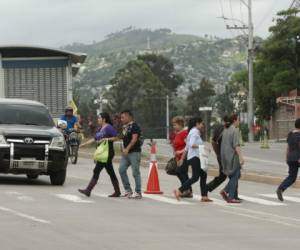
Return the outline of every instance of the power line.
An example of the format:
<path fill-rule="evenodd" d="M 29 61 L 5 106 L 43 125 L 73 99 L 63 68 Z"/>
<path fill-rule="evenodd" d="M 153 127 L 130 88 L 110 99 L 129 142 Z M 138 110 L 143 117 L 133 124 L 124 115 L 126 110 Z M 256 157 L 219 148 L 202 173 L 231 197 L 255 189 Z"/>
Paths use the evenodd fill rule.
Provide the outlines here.
<path fill-rule="evenodd" d="M 240 29 L 235 28 L 239 26 L 237 24 L 236 21 L 238 21 L 235 17 L 234 15 L 232 3 L 232 0 L 229 0 L 229 3 L 231 15 L 231 19 L 234 26 L 233 30 L 237 31 L 237 36 L 241 35 L 241 29 Z"/>
<path fill-rule="evenodd" d="M 244 18 L 242 8 L 242 1 L 239 1 L 240 9 L 240 13 L 241 21 L 244 22 Z"/>
<path fill-rule="evenodd" d="M 225 14 L 224 15 L 224 10 L 223 1 L 221 0 L 219 0 L 220 5 L 221 9 L 221 15 L 222 13 L 221 18 L 222 18 L 224 23 L 227 28 L 228 24 L 226 21 Z M 230 31 L 229 29 L 230 34 L 231 32 L 232 37 L 235 37 L 236 36 L 231 29 Z"/>
<path fill-rule="evenodd" d="M 274 2 L 272 4 L 270 9 L 269 9 L 261 20 L 256 27 L 256 30 L 260 29 L 262 25 L 272 13 L 273 10 L 278 3 L 278 0 L 274 0 Z"/>
<path fill-rule="evenodd" d="M 300 7 L 300 0 L 293 0 L 289 8 L 290 9 L 294 8 L 299 9 Z"/>
<path fill-rule="evenodd" d="M 247 34 L 243 31 L 246 30 L 248 28 L 247 25 L 240 20 L 235 18 L 227 18 L 224 13 L 224 8 L 222 0 L 219 0 L 221 8 L 222 16 L 218 18 L 222 18 L 226 27 L 227 31 L 228 29 L 230 33 L 231 33 L 233 37 L 236 37 L 241 35 L 245 35 Z M 229 25 L 227 21 L 229 21 L 234 24 L 233 25 Z M 239 26 L 235 23 L 239 23 L 242 25 L 240 26 Z M 238 33 L 236 34 L 232 31 L 237 31 Z M 232 10 L 232 17 L 234 17 L 233 12 Z M 243 34 L 240 33 L 241 30 Z"/>

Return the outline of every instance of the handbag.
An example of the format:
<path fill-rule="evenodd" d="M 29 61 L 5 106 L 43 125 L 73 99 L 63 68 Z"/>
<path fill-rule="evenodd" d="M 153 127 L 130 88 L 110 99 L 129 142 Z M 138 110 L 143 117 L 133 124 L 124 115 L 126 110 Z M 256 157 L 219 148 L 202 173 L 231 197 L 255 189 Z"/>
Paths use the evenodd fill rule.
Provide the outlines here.
<path fill-rule="evenodd" d="M 165 167 L 165 170 L 168 175 L 176 175 L 177 173 L 177 162 L 175 158 L 174 157 L 170 159 L 167 163 Z"/>
<path fill-rule="evenodd" d="M 208 171 L 209 165 L 209 151 L 205 149 L 205 146 L 204 145 L 200 145 L 199 148 L 199 152 L 200 156 L 199 154 L 201 165 L 201 169 L 206 172 Z"/>
<path fill-rule="evenodd" d="M 101 142 L 97 148 L 94 154 L 94 160 L 97 162 L 103 163 L 107 163 L 109 154 L 109 144 L 107 140 L 106 140 L 102 142 Z"/>

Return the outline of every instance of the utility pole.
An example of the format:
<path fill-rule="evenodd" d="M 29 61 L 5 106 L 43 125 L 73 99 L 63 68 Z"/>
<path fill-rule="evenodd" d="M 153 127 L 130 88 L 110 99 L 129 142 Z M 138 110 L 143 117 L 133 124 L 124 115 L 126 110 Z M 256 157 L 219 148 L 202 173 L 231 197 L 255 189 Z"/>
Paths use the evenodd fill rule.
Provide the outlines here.
<path fill-rule="evenodd" d="M 170 136 L 170 121 L 169 106 L 169 95 L 167 95 L 166 98 L 166 139 L 169 140 Z"/>
<path fill-rule="evenodd" d="M 249 31 L 248 40 L 248 73 L 249 83 L 248 104 L 248 128 L 249 130 L 248 139 L 251 144 L 254 140 L 253 130 L 254 116 L 254 110 L 253 105 L 254 107 L 253 92 L 254 86 L 253 71 L 254 49 L 253 38 L 254 28 L 252 20 L 252 0 L 248 0 L 248 33 Z"/>
<path fill-rule="evenodd" d="M 254 40 L 253 36 L 254 32 L 254 27 L 252 19 L 252 0 L 248 0 L 248 3 L 244 2 L 247 0 L 239 0 L 247 7 L 248 11 L 248 26 L 243 23 L 242 21 L 235 19 L 229 19 L 225 17 L 221 17 L 225 20 L 230 20 L 237 21 L 243 24 L 242 26 L 236 26 L 238 25 L 231 26 L 227 25 L 226 28 L 230 30 L 248 30 L 248 35 L 247 33 L 248 39 L 248 59 L 247 57 L 248 65 L 248 103 L 247 102 L 248 109 L 248 127 L 249 131 L 248 136 L 248 141 L 253 143 L 254 139 L 253 131 L 254 117 L 254 93 L 253 95 L 254 89 L 253 64 L 254 58 Z"/>

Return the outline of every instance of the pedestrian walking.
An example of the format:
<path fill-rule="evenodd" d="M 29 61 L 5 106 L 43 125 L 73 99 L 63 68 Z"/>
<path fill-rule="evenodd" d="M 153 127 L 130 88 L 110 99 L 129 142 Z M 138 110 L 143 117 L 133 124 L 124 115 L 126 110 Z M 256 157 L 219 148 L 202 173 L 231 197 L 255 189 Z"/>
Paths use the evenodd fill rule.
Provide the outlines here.
<path fill-rule="evenodd" d="M 204 170 L 201 169 L 199 145 L 203 144 L 200 134 L 200 132 L 204 125 L 201 118 L 194 118 L 190 120 L 186 145 L 185 152 L 182 156 L 183 161 L 187 155 L 186 164 L 192 167 L 192 176 L 184 182 L 178 190 L 174 190 L 175 197 L 179 200 L 185 191 L 189 190 L 191 186 L 199 180 L 199 177 L 201 177 L 200 182 L 200 186 L 202 198 L 201 201 L 204 202 L 211 202 L 207 195 L 208 191 L 206 186 L 207 174 Z M 186 175 L 185 171 L 178 173 L 182 175 Z"/>
<path fill-rule="evenodd" d="M 114 170 L 112 161 L 115 154 L 113 144 L 114 141 L 117 140 L 117 132 L 112 125 L 111 119 L 109 113 L 101 113 L 98 119 L 98 123 L 100 127 L 96 133 L 95 138 L 88 141 L 80 146 L 81 147 L 94 143 L 94 142 L 101 143 L 104 141 L 108 141 L 108 159 L 106 163 L 100 162 L 96 162 L 96 165 L 93 171 L 93 175 L 91 181 L 85 189 L 79 189 L 78 191 L 83 194 L 89 197 L 93 188 L 94 188 L 98 181 L 101 171 L 105 168 L 107 172 L 110 177 L 114 190 L 113 194 L 109 195 L 109 197 L 119 197 L 121 194 L 117 177 Z"/>
<path fill-rule="evenodd" d="M 225 121 L 223 124 L 219 125 L 218 125 L 214 128 L 212 140 L 212 146 L 217 158 L 218 163 L 219 167 L 219 175 L 217 176 L 211 181 L 207 184 L 208 191 L 211 192 L 215 189 L 225 181 L 227 177 L 223 172 L 222 170 L 221 155 L 221 147 L 223 131 L 224 131 Z M 228 118 L 226 117 L 224 117 L 223 121 Z"/>
<path fill-rule="evenodd" d="M 221 149 L 221 162 L 223 173 L 230 179 L 226 187 L 220 193 L 224 200 L 230 203 L 240 203 L 241 201 L 236 199 L 235 196 L 237 190 L 239 178 L 240 178 L 241 168 L 244 163 L 244 159 L 241 151 L 240 142 L 240 136 L 238 126 L 239 128 L 239 120 L 238 116 L 234 114 L 225 122 L 225 128 L 223 132 L 222 138 Z"/>
<path fill-rule="evenodd" d="M 212 140 L 212 146 L 216 155 L 218 163 L 219 168 L 219 172 L 217 176 L 211 181 L 207 184 L 208 191 L 211 192 L 221 185 L 226 179 L 227 177 L 223 172 L 222 164 L 221 159 L 221 149 L 222 137 L 226 122 L 227 122 L 229 118 L 226 115 L 223 119 L 223 124 L 218 125 L 214 128 Z M 242 201 L 243 200 L 238 197 L 238 187 L 235 195 L 235 199 Z"/>
<path fill-rule="evenodd" d="M 122 155 L 120 163 L 119 171 L 121 178 L 125 191 L 125 197 L 138 199 L 142 199 L 141 188 L 141 176 L 140 172 L 141 154 L 141 145 L 142 147 L 141 138 L 141 130 L 137 123 L 134 121 L 132 112 L 128 110 L 124 110 L 126 111 L 121 112 L 121 121 L 123 125 L 122 137 L 123 141 L 123 146 Z M 130 166 L 132 167 L 132 171 L 135 182 L 135 193 L 133 193 L 130 183 L 128 178 L 127 171 Z"/>
<path fill-rule="evenodd" d="M 286 161 L 289 169 L 289 174 L 287 178 L 281 183 L 276 192 L 279 200 L 284 202 L 283 193 L 283 192 L 295 182 L 297 178 L 298 172 L 298 170 L 300 166 L 300 118 L 295 121 L 295 129 L 288 134 L 287 139 Z"/>
<path fill-rule="evenodd" d="M 188 171 L 189 167 L 186 163 L 186 159 L 182 160 L 182 157 L 185 151 L 187 135 L 188 135 L 188 131 L 189 130 L 185 129 L 185 125 L 184 118 L 180 116 L 177 116 L 172 119 L 172 122 L 174 130 L 174 137 L 172 141 L 171 141 L 173 148 L 174 152 L 174 156 L 176 160 L 177 164 L 176 175 L 179 179 L 182 185 L 185 181 L 189 180 L 188 179 Z M 193 198 L 192 189 L 191 187 L 183 193 L 181 197 L 186 198 Z"/>

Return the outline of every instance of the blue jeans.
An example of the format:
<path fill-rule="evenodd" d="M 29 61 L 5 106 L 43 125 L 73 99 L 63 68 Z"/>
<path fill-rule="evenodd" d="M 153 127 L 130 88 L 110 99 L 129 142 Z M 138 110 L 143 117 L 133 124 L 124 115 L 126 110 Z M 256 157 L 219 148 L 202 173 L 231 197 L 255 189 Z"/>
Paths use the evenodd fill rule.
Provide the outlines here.
<path fill-rule="evenodd" d="M 130 165 L 132 167 L 132 171 L 135 182 L 135 190 L 137 193 L 141 193 L 141 177 L 140 170 L 141 156 L 141 152 L 133 152 L 131 153 L 130 153 L 126 156 L 122 156 L 120 163 L 119 170 L 119 171 L 124 188 L 126 192 L 132 192 L 132 190 L 127 173 L 127 171 Z"/>
<path fill-rule="evenodd" d="M 240 171 L 241 171 L 240 167 L 239 167 L 229 176 L 229 181 L 225 188 L 224 189 L 225 192 L 229 194 L 229 198 L 230 200 L 236 198 L 235 196 L 237 191 L 238 183 L 239 179 L 241 175 Z"/>
<path fill-rule="evenodd" d="M 298 170 L 300 166 L 300 163 L 296 162 L 288 162 L 289 170 L 289 174 L 287 178 L 280 184 L 279 189 L 281 189 L 283 191 L 287 189 L 289 187 L 297 180 Z"/>

